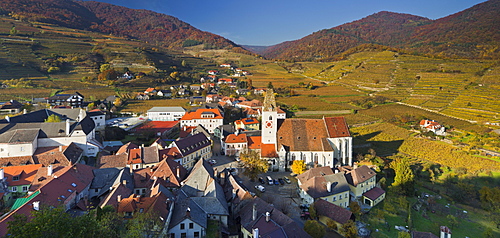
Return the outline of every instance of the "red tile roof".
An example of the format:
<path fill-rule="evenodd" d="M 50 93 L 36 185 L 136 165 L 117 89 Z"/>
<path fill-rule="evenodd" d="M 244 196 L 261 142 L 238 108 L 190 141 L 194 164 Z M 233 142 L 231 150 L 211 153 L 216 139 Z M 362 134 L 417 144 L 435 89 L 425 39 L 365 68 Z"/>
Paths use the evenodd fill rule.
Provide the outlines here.
<path fill-rule="evenodd" d="M 231 134 L 227 136 L 225 140 L 225 143 L 247 143 L 247 135 L 245 134 L 241 134 L 237 135 L 233 134 Z"/>
<path fill-rule="evenodd" d="M 155 165 L 154 172 L 150 175 L 153 180 L 157 179 L 164 187 L 180 187 L 181 183 L 187 176 L 187 171 L 182 165 L 175 161 L 171 159 L 163 159 L 156 167 Z"/>
<path fill-rule="evenodd" d="M 362 183 L 376 175 L 376 173 L 366 165 L 362 166 L 350 171 L 346 171 L 346 178 L 347 182 L 353 186 L 357 186 L 358 184 Z"/>
<path fill-rule="evenodd" d="M 30 185 L 33 181 L 38 171 L 42 166 L 41 164 L 34 164 L 30 165 L 17 166 L 1 167 L 4 171 L 4 176 L 8 179 L 6 180 L 9 186 Z M 15 176 L 19 176 L 18 180 L 14 181 L 13 178 Z"/>
<path fill-rule="evenodd" d="M 260 136 L 251 136 L 247 138 L 248 142 L 248 148 L 252 150 L 256 150 L 261 149 L 262 141 L 261 143 L 262 137 Z"/>
<path fill-rule="evenodd" d="M 278 156 L 276 149 L 276 145 L 274 144 L 261 144 L 261 157 L 264 158 L 277 158 Z"/>
<path fill-rule="evenodd" d="M 329 137 L 329 138 L 346 137 L 350 137 L 351 135 L 350 136 L 349 128 L 346 121 L 344 117 L 328 117 L 324 119 L 328 131 Z"/>
<path fill-rule="evenodd" d="M 375 200 L 384 194 L 385 192 L 384 190 L 378 187 L 375 187 L 370 190 L 364 193 L 363 196 L 368 198 L 374 201 Z"/>
<path fill-rule="evenodd" d="M 341 224 L 344 224 L 352 218 L 353 216 L 352 212 L 346 209 L 321 199 L 318 199 L 314 204 L 315 207 L 317 212 L 318 216 L 325 216 Z"/>
<path fill-rule="evenodd" d="M 328 138 L 328 133 L 323 120 L 321 119 L 286 119 L 280 124 L 278 131 L 278 147 L 281 148 L 281 145 L 288 147 L 290 151 L 331 151 L 333 150 L 327 141 L 323 141 L 323 138 Z"/>
<path fill-rule="evenodd" d="M 219 110 L 217 109 L 198 109 L 194 112 L 189 112 L 184 115 L 181 119 L 182 120 L 204 119 L 223 119 L 223 118 Z M 204 114 L 205 113 L 211 113 L 215 114 L 213 118 L 202 118 L 202 114 Z"/>
<path fill-rule="evenodd" d="M 97 166 L 100 168 L 112 168 L 125 167 L 127 166 L 128 158 L 128 154 L 126 153 L 121 153 L 123 154 L 111 155 L 107 155 L 105 156 L 103 155 L 98 158 Z"/>

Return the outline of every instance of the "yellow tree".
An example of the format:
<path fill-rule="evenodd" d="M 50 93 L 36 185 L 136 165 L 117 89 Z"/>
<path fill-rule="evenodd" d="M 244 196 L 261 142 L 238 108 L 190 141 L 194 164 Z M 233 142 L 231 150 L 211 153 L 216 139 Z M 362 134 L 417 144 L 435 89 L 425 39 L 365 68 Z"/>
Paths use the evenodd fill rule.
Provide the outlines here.
<path fill-rule="evenodd" d="M 306 170 L 306 166 L 304 161 L 302 160 L 294 160 L 291 168 L 293 173 L 297 174 L 301 174 L 305 172 Z"/>
<path fill-rule="evenodd" d="M 49 122 L 47 123 L 54 122 L 60 122 L 62 121 L 60 117 L 54 114 L 50 115 L 49 115 L 47 119 L 44 120 L 44 122 Z"/>
<path fill-rule="evenodd" d="M 260 158 L 260 156 L 258 152 L 251 150 L 246 150 L 240 153 L 240 158 L 244 168 L 245 168 L 244 173 L 246 175 L 252 180 L 255 180 L 260 173 L 265 173 L 269 168 L 269 163 L 265 160 Z"/>

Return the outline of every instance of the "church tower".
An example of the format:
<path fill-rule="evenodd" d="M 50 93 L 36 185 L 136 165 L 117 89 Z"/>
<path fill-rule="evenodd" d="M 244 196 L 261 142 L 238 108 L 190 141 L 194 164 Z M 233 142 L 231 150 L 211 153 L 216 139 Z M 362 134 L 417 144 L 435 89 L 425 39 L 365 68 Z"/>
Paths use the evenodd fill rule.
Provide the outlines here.
<path fill-rule="evenodd" d="M 262 120 L 262 144 L 277 144 L 277 119 L 278 115 L 274 93 L 273 89 L 268 88 L 266 93 L 263 104 L 262 115 L 261 122 Z"/>

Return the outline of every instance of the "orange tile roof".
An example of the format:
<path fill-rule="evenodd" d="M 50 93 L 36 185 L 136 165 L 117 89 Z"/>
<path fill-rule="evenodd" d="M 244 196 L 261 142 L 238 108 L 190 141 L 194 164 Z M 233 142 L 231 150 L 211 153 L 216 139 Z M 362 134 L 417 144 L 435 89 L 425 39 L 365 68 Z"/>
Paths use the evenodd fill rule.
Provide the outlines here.
<path fill-rule="evenodd" d="M 248 142 L 248 148 L 252 150 L 256 150 L 261 149 L 262 141 L 261 143 L 262 137 L 260 136 L 251 136 L 247 138 Z"/>
<path fill-rule="evenodd" d="M 164 159 L 154 168 L 154 172 L 151 174 L 151 178 L 157 179 L 161 182 L 163 186 L 168 187 L 179 187 L 182 180 L 186 178 L 188 172 L 182 165 L 175 161 L 171 159 Z"/>
<path fill-rule="evenodd" d="M 278 157 L 275 144 L 262 144 L 261 147 L 261 157 L 264 158 L 274 158 Z"/>
<path fill-rule="evenodd" d="M 33 156 L 17 156 L 19 157 L 14 157 L 0 158 L 0 166 L 19 166 L 29 164 L 35 164 L 35 162 Z"/>
<path fill-rule="evenodd" d="M 233 134 L 231 134 L 227 136 L 225 140 L 225 143 L 247 143 L 247 135 L 245 134 L 241 134 L 237 135 Z"/>
<path fill-rule="evenodd" d="M 329 138 L 344 137 L 349 137 L 351 136 L 349 130 L 349 128 L 346 121 L 344 117 L 326 117 L 328 118 L 324 118 L 325 123 L 328 130 L 329 136 Z"/>
<path fill-rule="evenodd" d="M 103 155 L 98 158 L 98 162 L 95 164 L 97 164 L 99 168 L 109 168 L 126 167 L 128 160 L 128 156 L 125 152 L 121 154 L 111 155 L 107 155 L 105 156 Z"/>
<path fill-rule="evenodd" d="M 282 145 L 289 148 L 290 151 L 331 151 L 332 149 L 326 141 L 323 141 L 323 138 L 328 138 L 328 133 L 323 120 L 321 119 L 285 119 L 281 124 L 278 130 L 278 146 L 280 149 Z"/>
<path fill-rule="evenodd" d="M 223 118 L 219 110 L 217 109 L 198 109 L 194 112 L 189 112 L 184 115 L 181 119 L 182 120 L 204 119 L 223 119 Z M 212 118 L 202 118 L 202 114 L 205 113 L 212 113 L 216 115 Z"/>
<path fill-rule="evenodd" d="M 1 167 L 4 171 L 4 175 L 7 179 L 7 182 L 9 186 L 11 186 L 28 185 L 32 183 L 38 171 L 42 166 L 41 164 L 34 164 L 30 165 L 17 166 Z M 17 181 L 13 181 L 13 176 L 19 176 L 19 179 Z"/>

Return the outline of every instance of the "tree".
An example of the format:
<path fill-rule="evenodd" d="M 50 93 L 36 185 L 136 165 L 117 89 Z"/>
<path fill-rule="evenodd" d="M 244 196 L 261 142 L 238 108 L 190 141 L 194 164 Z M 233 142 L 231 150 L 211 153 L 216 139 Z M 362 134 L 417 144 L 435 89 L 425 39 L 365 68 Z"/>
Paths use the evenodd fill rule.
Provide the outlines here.
<path fill-rule="evenodd" d="M 350 211 L 354 214 L 359 216 L 360 214 L 361 216 L 361 208 L 357 201 L 351 201 L 349 205 Z"/>
<path fill-rule="evenodd" d="M 118 77 L 118 73 L 113 69 L 109 69 L 102 72 L 98 75 L 98 79 L 99 81 L 108 80 L 116 80 Z"/>
<path fill-rule="evenodd" d="M 446 216 L 448 220 L 449 225 L 450 223 L 451 228 L 453 228 L 458 225 L 459 222 L 458 221 L 456 217 L 450 214 L 451 215 L 448 215 Z"/>
<path fill-rule="evenodd" d="M 260 156 L 258 152 L 251 150 L 245 150 L 240 153 L 240 159 L 245 169 L 244 174 L 248 176 L 252 181 L 256 179 L 259 174 L 264 173 L 269 170 L 269 163 L 265 160 L 260 158 Z"/>
<path fill-rule="evenodd" d="M 60 117 L 54 114 L 52 114 L 48 116 L 47 119 L 46 119 L 43 121 L 49 123 L 56 122 L 60 122 L 62 121 Z"/>
<path fill-rule="evenodd" d="M 402 231 L 401 231 L 399 232 L 398 233 L 398 238 L 411 238 L 411 237 L 410 233 Z"/>
<path fill-rule="evenodd" d="M 326 224 L 329 229 L 334 230 L 338 230 L 338 227 L 337 222 L 336 222 L 333 220 L 329 218 L 328 219 Z"/>
<path fill-rule="evenodd" d="M 325 229 L 318 221 L 314 220 L 309 220 L 305 222 L 304 227 L 304 231 L 305 231 L 314 238 L 322 238 L 326 233 Z"/>
<path fill-rule="evenodd" d="M 122 106 L 123 102 L 121 98 L 119 97 L 118 97 L 114 100 L 113 104 L 117 107 L 118 107 Z"/>
<path fill-rule="evenodd" d="M 315 204 L 314 203 L 310 205 L 309 210 L 309 214 L 312 220 L 313 219 L 317 219 L 317 212 L 315 206 Z"/>
<path fill-rule="evenodd" d="M 13 26 L 10 30 L 10 35 L 17 35 L 18 33 L 18 31 L 17 31 L 15 26 Z"/>
<path fill-rule="evenodd" d="M 274 87 L 272 83 L 273 82 L 268 82 L 267 88 L 269 89 L 273 89 Z"/>
<path fill-rule="evenodd" d="M 357 237 L 357 228 L 353 220 L 349 220 L 349 221 L 345 223 L 342 227 L 341 232 L 346 238 L 353 238 Z"/>
<path fill-rule="evenodd" d="M 294 160 L 291 168 L 293 173 L 297 174 L 301 174 L 305 172 L 306 170 L 306 166 L 304 161 L 302 160 Z"/>
<path fill-rule="evenodd" d="M 109 64 L 102 64 L 100 67 L 100 72 L 103 72 L 107 70 L 111 69 L 111 65 Z"/>
<path fill-rule="evenodd" d="M 391 163 L 391 168 L 393 168 L 396 174 L 392 186 L 396 188 L 401 194 L 408 195 L 413 195 L 414 193 L 414 176 L 413 172 L 410 167 L 410 164 L 407 158 L 401 157 L 403 158 L 396 158 L 396 160 Z"/>

